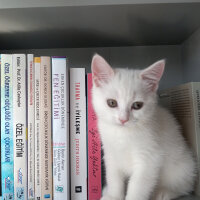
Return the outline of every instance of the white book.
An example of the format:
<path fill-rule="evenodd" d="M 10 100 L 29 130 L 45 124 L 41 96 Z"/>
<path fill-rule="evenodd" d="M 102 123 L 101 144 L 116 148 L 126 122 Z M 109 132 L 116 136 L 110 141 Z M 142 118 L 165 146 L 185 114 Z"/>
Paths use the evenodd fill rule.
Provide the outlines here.
<path fill-rule="evenodd" d="M 69 99 L 69 86 L 68 69 L 66 61 L 66 57 L 52 57 L 52 125 L 53 131 L 52 129 L 53 135 L 53 200 L 70 200 L 70 193 L 69 188 L 70 184 L 69 179 L 70 181 L 69 172 Z"/>
<path fill-rule="evenodd" d="M 166 107 L 170 109 L 179 122 L 181 126 L 183 133 L 183 134 L 193 151 L 195 156 L 197 159 L 197 167 L 199 176 L 197 178 L 197 182 L 195 190 L 196 195 L 200 195 L 200 82 L 191 82 L 189 83 L 183 84 L 160 92 L 160 102 Z"/>
<path fill-rule="evenodd" d="M 27 57 L 27 85 L 27 98 L 28 102 L 27 102 L 28 122 L 28 168 L 28 200 L 33 200 L 35 197 L 35 147 L 35 121 L 35 89 L 34 91 L 35 86 L 34 73 L 35 75 L 34 69 L 33 54 L 28 54 Z"/>
<path fill-rule="evenodd" d="M 40 64 L 41 62 L 40 57 L 35 57 L 34 60 L 34 68 L 35 78 L 34 76 L 35 84 L 35 200 L 40 200 L 41 198 L 41 174 L 40 155 L 41 150 L 40 137 Z"/>
<path fill-rule="evenodd" d="M 71 199 L 76 200 L 87 200 L 87 169 L 86 136 L 86 105 L 85 82 L 85 68 L 71 68 L 70 71 L 70 138 L 71 170 Z"/>
<path fill-rule="evenodd" d="M 41 194 L 41 198 L 42 200 L 46 199 L 51 200 L 53 199 L 52 194 L 53 185 L 52 176 L 52 144 L 52 132 L 51 125 L 52 127 L 51 108 L 52 110 L 51 101 L 51 68 L 51 60 L 49 56 L 42 56 L 41 59 L 40 80 L 40 92 L 41 96 L 40 100 L 41 104 L 40 111 L 40 137 L 41 153 L 40 157 L 41 169 L 41 189 L 42 187 Z"/>
<path fill-rule="evenodd" d="M 15 200 L 26 199 L 27 199 L 27 148 L 26 125 L 26 56 L 23 54 L 13 54 L 13 122 L 14 156 L 14 192 Z"/>

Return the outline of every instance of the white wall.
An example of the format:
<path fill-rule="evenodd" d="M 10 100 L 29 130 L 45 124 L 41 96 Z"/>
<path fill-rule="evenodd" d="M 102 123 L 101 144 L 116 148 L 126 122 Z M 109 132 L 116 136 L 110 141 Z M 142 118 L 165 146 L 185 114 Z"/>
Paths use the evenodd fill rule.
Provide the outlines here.
<path fill-rule="evenodd" d="M 17 50 L 1 51 L 0 53 L 11 53 L 15 52 L 26 53 L 33 53 L 37 56 L 43 56 L 41 55 L 52 56 L 67 56 L 69 59 L 69 67 L 85 67 L 87 72 L 90 72 L 90 65 L 92 57 L 94 53 L 98 53 L 104 57 L 113 67 L 118 68 L 124 67 L 141 69 L 147 67 L 158 60 L 163 58 L 167 61 L 164 75 L 161 81 L 160 88 L 167 88 L 179 84 L 183 82 L 183 71 L 181 67 L 181 46 L 177 45 L 170 45 L 166 46 L 139 46 L 129 47 L 95 48 L 82 48 L 76 49 L 78 48 L 66 49 L 43 49 L 21 50 Z"/>
<path fill-rule="evenodd" d="M 183 74 L 183 78 L 184 82 L 196 81 L 200 81 L 200 29 L 199 29 L 189 37 L 182 45 L 182 56 Z"/>

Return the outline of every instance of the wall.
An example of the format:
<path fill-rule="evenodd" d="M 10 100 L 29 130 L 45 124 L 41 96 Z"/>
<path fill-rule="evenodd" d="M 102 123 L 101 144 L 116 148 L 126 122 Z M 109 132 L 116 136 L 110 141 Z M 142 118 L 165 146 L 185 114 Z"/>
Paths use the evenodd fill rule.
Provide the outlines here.
<path fill-rule="evenodd" d="M 141 69 L 147 67 L 152 64 L 158 60 L 162 59 L 166 59 L 166 65 L 165 72 L 161 81 L 160 89 L 171 87 L 175 85 L 179 84 L 183 82 L 183 71 L 181 67 L 181 46 L 177 45 L 165 45 L 163 46 L 144 46 L 122 47 L 93 48 L 89 48 L 55 49 L 40 49 L 18 50 L 0 51 L 0 53 L 9 53 L 13 52 L 28 53 L 34 53 L 35 56 L 40 56 L 42 55 L 51 56 L 55 55 L 60 56 L 67 56 L 69 59 L 69 67 L 85 67 L 87 72 L 90 72 L 90 65 L 92 57 L 94 53 L 98 53 L 104 57 L 113 67 L 119 67 Z"/>
<path fill-rule="evenodd" d="M 182 45 L 182 57 L 183 75 L 183 81 L 185 82 L 196 81 L 200 81 L 200 27 L 196 32 L 191 35 Z"/>

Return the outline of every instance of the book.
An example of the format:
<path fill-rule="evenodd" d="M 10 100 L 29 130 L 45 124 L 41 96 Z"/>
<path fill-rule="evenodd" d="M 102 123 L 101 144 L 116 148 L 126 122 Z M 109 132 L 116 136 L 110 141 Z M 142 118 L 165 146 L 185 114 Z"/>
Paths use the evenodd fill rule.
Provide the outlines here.
<path fill-rule="evenodd" d="M 176 118 L 180 124 L 182 129 L 183 134 L 193 151 L 195 155 L 196 156 L 198 173 L 200 174 L 200 119 L 200 82 L 190 82 L 185 84 L 179 85 L 175 87 L 161 91 L 159 95 L 161 104 L 166 107 L 169 108 Z M 200 176 L 198 176 L 197 180 L 197 184 L 195 189 L 195 193 L 200 196 Z"/>
<path fill-rule="evenodd" d="M 52 189 L 53 191 L 52 182 L 52 139 L 51 134 L 52 136 L 51 123 L 51 68 L 50 57 L 44 56 L 41 57 L 40 78 L 40 92 L 41 96 L 40 101 L 40 133 L 41 151 L 40 155 L 41 171 L 41 199 L 43 200 L 45 199 L 52 200 Z"/>
<path fill-rule="evenodd" d="M 25 54 L 13 54 L 13 130 L 14 152 L 14 199 L 16 200 L 27 199 L 27 149 L 26 120 L 26 58 Z"/>
<path fill-rule="evenodd" d="M 0 200 L 1 200 L 1 197 L 2 197 L 2 175 L 1 175 L 1 171 L 2 171 L 1 164 L 0 164 L 0 179 L 1 181 L 0 181 Z M 0 71 L 1 71 L 1 54 L 0 54 Z M 0 142 L 0 157 L 1 157 L 1 142 Z M 1 122 L 1 113 L 0 113 L 0 122 Z M 0 141 L 1 141 L 1 132 L 0 132 Z M 1 95 L 0 95 L 0 98 L 1 98 Z M 1 104 L 0 104 L 0 107 L 1 107 Z M 0 163 L 1 163 L 1 160 L 0 160 Z M 0 74 L 1 74 L 1 73 Z M 0 159 L 1 159 L 1 158 Z"/>
<path fill-rule="evenodd" d="M 34 139 L 35 135 L 35 80 L 34 73 L 35 75 L 34 69 L 33 54 L 28 54 L 27 57 L 27 103 L 27 108 L 28 116 L 27 120 L 28 134 L 28 200 L 33 200 L 35 197 L 35 137 Z"/>
<path fill-rule="evenodd" d="M 68 69 L 66 59 L 66 57 L 52 57 L 52 125 L 53 131 L 52 129 L 53 137 L 53 200 L 70 200 L 70 195 L 69 197 L 70 192 L 69 187 L 70 189 L 69 166 L 69 86 Z"/>
<path fill-rule="evenodd" d="M 71 171 L 71 199 L 76 200 L 87 200 L 87 164 L 86 141 L 86 105 L 85 82 L 85 68 L 71 68 L 70 71 L 70 137 Z"/>
<path fill-rule="evenodd" d="M 2 199 L 5 200 L 9 199 L 10 200 L 14 200 L 14 170 L 13 151 L 14 153 L 13 144 L 13 87 L 13 79 L 12 81 L 13 70 L 12 55 L 5 54 L 1 54 L 1 166 L 2 174 L 1 172 L 2 192 Z"/>
<path fill-rule="evenodd" d="M 97 125 L 97 117 L 93 108 L 92 101 L 92 94 L 91 96 L 92 88 L 92 74 L 90 73 L 88 74 L 87 75 L 87 119 L 88 147 L 88 200 L 100 200 L 101 196 L 101 142 L 99 133 Z"/>
<path fill-rule="evenodd" d="M 34 71 L 35 77 L 34 75 L 35 95 L 35 116 L 34 114 L 35 122 L 35 198 L 36 200 L 40 200 L 41 198 L 41 163 L 40 159 L 41 151 L 40 132 L 40 107 L 41 107 L 40 103 L 41 99 L 40 90 L 40 69 L 41 61 L 40 57 L 34 57 Z"/>

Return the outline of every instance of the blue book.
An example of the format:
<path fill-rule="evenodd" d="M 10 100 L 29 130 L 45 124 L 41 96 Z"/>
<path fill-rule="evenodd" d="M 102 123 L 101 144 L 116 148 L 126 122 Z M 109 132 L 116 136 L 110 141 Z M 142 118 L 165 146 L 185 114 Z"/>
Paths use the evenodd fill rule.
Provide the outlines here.
<path fill-rule="evenodd" d="M 14 200 L 14 175 L 13 148 L 13 106 L 12 85 L 12 55 L 2 54 L 1 55 L 1 163 L 2 195 L 2 200 Z"/>

